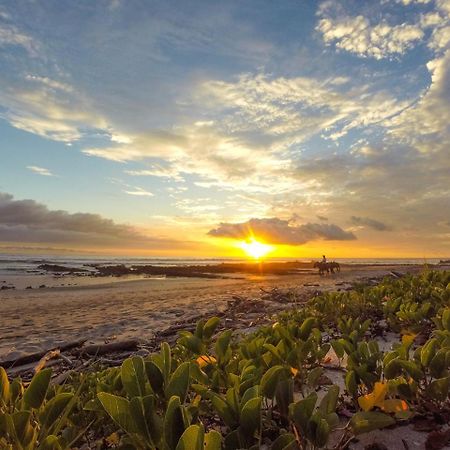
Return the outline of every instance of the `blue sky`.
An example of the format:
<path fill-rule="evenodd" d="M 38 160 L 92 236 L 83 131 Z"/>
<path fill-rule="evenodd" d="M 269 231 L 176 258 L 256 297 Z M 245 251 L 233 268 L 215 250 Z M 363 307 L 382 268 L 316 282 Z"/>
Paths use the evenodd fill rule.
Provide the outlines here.
<path fill-rule="evenodd" d="M 0 8 L 0 246 L 17 252 L 34 247 L 127 253 L 216 255 L 233 253 L 233 241 L 246 238 L 249 228 L 290 256 L 310 256 L 322 250 L 337 256 L 447 256 L 450 252 L 449 190 L 448 186 L 450 130 L 450 0 L 312 1 L 140 1 L 136 0 L 60 1 L 5 0 Z"/>

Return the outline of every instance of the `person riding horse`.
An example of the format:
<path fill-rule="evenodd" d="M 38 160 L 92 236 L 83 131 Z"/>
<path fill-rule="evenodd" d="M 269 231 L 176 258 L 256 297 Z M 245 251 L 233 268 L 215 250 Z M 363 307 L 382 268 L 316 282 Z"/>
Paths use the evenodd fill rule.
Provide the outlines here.
<path fill-rule="evenodd" d="M 318 268 L 319 270 L 319 274 L 322 275 L 326 272 L 327 273 L 334 273 L 335 270 L 339 272 L 340 271 L 340 267 L 339 263 L 335 262 L 336 261 L 328 262 L 327 263 L 326 258 L 324 254 L 323 257 L 322 261 L 314 263 L 314 268 Z"/>

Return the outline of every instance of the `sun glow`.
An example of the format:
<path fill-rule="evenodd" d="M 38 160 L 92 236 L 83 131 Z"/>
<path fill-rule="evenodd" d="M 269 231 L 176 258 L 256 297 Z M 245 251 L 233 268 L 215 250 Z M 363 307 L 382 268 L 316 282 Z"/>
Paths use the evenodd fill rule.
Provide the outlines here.
<path fill-rule="evenodd" d="M 241 243 L 240 246 L 248 255 L 255 259 L 259 259 L 263 257 L 273 250 L 272 246 L 256 241 L 253 237 L 249 240 Z"/>

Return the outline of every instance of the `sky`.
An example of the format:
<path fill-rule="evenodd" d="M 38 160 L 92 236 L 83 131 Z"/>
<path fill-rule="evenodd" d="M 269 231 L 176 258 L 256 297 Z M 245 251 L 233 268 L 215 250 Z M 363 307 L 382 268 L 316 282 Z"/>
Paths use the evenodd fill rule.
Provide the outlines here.
<path fill-rule="evenodd" d="M 212 1 L 208 0 L 1 0 L 0 5 L 0 253 L 86 253 L 149 256 L 239 256 L 241 242 L 252 237 L 273 246 L 272 256 L 309 257 L 424 257 L 450 257 L 450 0 L 352 0 L 334 1 L 282 0 Z"/>

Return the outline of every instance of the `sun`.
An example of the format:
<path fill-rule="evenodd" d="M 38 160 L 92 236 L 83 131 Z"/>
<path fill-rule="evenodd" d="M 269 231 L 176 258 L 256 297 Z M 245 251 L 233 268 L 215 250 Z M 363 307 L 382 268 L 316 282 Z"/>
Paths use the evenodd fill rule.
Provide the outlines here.
<path fill-rule="evenodd" d="M 250 256 L 255 259 L 259 259 L 263 257 L 269 253 L 273 248 L 272 246 L 259 242 L 253 238 L 252 238 L 247 241 L 241 243 L 240 245 L 243 250 Z"/>

